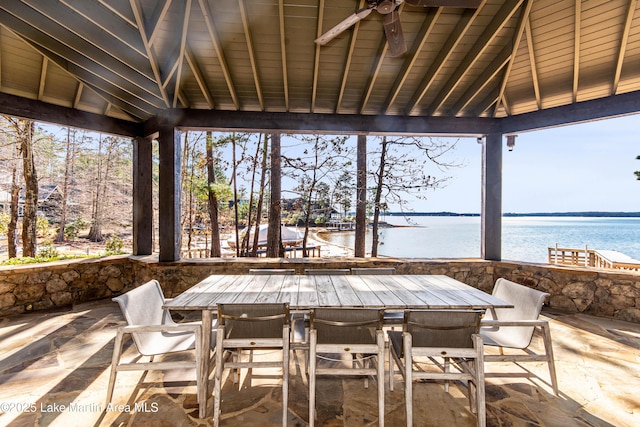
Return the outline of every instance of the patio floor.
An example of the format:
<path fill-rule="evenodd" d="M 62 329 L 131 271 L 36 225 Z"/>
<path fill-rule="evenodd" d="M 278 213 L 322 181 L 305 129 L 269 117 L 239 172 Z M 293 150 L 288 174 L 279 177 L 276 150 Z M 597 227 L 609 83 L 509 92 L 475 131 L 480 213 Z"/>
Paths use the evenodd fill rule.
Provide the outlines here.
<path fill-rule="evenodd" d="M 198 420 L 193 372 L 123 372 L 118 375 L 112 409 L 105 412 L 105 398 L 116 326 L 125 324 L 116 304 L 106 300 L 78 305 L 66 311 L 28 314 L 0 320 L 0 425 L 13 427 L 32 426 L 185 426 L 212 425 L 212 419 Z M 534 374 L 532 378 L 487 379 L 487 426 L 640 426 L 640 325 L 583 315 L 544 312 L 550 321 L 561 394 L 558 398 L 551 393 L 546 363 L 529 363 L 524 366 Z M 281 388 L 276 376 L 254 370 L 250 378 L 245 376 L 240 379 L 241 390 L 229 380 L 223 385 L 222 425 L 272 426 L 281 425 Z M 323 378 L 318 381 L 317 425 L 326 426 L 362 426 L 377 425 L 376 386 L 365 389 L 361 379 L 335 379 Z M 456 385 L 446 394 L 440 384 L 418 383 L 414 386 L 414 417 L 418 426 L 474 426 L 476 417 L 469 412 L 465 389 Z M 289 426 L 306 425 L 308 414 L 308 394 L 306 377 L 300 373 L 302 353 L 292 359 L 290 388 Z M 386 380 L 386 426 L 401 426 L 405 423 L 402 384 L 397 379 L 395 391 L 390 391 Z M 485 370 L 525 371 L 513 364 L 491 363 Z M 207 402 L 212 415 L 213 398 Z M 541 346 L 541 340 L 535 338 L 534 346 Z M 131 346 L 125 355 L 134 355 Z"/>

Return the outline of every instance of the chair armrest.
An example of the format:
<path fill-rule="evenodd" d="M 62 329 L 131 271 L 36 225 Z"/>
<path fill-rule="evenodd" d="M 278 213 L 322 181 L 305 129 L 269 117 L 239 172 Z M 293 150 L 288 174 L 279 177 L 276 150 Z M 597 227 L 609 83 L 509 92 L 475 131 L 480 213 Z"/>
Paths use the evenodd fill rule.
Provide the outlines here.
<path fill-rule="evenodd" d="M 117 328 L 124 333 L 145 332 L 193 332 L 195 333 L 199 331 L 201 327 L 200 325 L 188 324 L 178 324 L 174 326 L 162 325 L 127 325 Z"/>
<path fill-rule="evenodd" d="M 543 326 L 548 325 L 548 321 L 544 320 L 512 320 L 508 321 L 492 320 L 482 320 L 479 327 L 485 327 L 522 326 Z"/>

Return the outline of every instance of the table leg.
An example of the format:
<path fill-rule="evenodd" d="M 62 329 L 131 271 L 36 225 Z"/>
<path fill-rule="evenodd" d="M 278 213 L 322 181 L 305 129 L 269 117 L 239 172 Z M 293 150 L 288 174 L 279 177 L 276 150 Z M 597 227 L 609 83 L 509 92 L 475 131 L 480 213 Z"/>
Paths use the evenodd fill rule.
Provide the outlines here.
<path fill-rule="evenodd" d="M 210 370 L 210 355 L 212 320 L 212 312 L 209 310 L 202 310 L 202 336 L 200 364 L 200 386 L 198 399 L 199 403 L 199 417 L 202 419 L 206 418 L 207 406 L 207 400 L 209 396 L 209 384 L 208 382 Z"/>

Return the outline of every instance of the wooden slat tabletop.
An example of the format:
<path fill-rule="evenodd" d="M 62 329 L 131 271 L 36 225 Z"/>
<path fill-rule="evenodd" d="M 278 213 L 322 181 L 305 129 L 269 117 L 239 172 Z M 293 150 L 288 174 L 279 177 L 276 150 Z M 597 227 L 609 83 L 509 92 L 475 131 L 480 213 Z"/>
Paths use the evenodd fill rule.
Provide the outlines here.
<path fill-rule="evenodd" d="M 342 275 L 295 276 L 274 275 L 212 275 L 165 304 L 166 309 L 195 310 L 215 310 L 219 303 L 289 303 L 291 310 L 306 310 L 316 307 L 344 307 L 379 308 L 392 310 L 415 309 L 485 309 L 503 307 L 511 307 L 511 305 L 484 292 L 444 275 Z"/>

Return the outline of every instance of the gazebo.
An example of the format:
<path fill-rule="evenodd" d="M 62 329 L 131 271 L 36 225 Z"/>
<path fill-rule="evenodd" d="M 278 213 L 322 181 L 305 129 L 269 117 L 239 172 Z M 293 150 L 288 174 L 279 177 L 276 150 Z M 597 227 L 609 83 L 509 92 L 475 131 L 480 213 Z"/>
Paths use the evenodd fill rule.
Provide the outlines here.
<path fill-rule="evenodd" d="M 174 261 L 180 258 L 180 177 L 180 129 L 253 130 L 279 135 L 286 132 L 358 135 L 361 156 L 369 134 L 470 135 L 483 143 L 482 258 L 490 260 L 501 259 L 501 160 L 504 137 L 527 131 L 640 112 L 640 9 L 636 0 L 587 1 L 571 0 L 244 0 L 221 2 L 209 0 L 166 0 L 62 1 L 6 0 L 0 1 L 0 113 L 129 137 L 134 140 L 134 255 L 151 254 L 151 139 L 160 141 L 160 261 Z"/>

